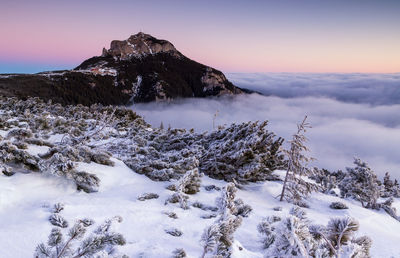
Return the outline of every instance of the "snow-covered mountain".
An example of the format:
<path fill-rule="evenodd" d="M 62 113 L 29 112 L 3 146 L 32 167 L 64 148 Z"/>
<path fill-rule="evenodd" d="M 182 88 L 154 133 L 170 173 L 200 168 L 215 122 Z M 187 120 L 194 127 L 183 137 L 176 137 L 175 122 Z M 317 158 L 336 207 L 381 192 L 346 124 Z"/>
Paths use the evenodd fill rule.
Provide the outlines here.
<path fill-rule="evenodd" d="M 169 41 L 157 39 L 141 32 L 131 36 L 126 40 L 113 40 L 109 49 L 103 49 L 102 55 L 90 58 L 73 70 L 47 72 L 31 75 L 0 75 L 0 94 L 4 96 L 12 96 L 21 98 L 32 97 L 39 97 L 45 100 L 51 99 L 55 102 L 65 104 L 81 104 L 88 105 L 97 103 L 122 105 L 135 102 L 166 101 L 176 98 L 213 96 L 239 94 L 250 91 L 238 88 L 228 81 L 222 72 L 208 66 L 196 62 L 181 54 Z"/>
<path fill-rule="evenodd" d="M 383 183 L 378 181 L 362 162 L 345 172 L 331 172 L 322 170 L 302 179 L 316 188 L 300 202 L 280 202 L 277 197 L 281 192 L 288 157 L 281 150 L 282 139 L 267 130 L 267 123 L 245 123 L 217 129 L 209 133 L 195 133 L 187 130 L 153 128 L 131 110 L 97 105 L 90 107 L 50 104 L 36 99 L 20 100 L 1 97 L 0 102 L 0 240 L 0 257 L 51 257 L 175 257 L 213 257 L 217 253 L 225 257 L 330 257 L 355 257 L 399 257 L 400 223 L 394 208 L 400 208 L 400 188 L 387 177 Z M 372 182 L 370 189 L 360 187 L 366 182 Z M 375 200 L 376 207 L 367 207 L 371 200 Z M 377 190 L 379 195 L 374 197 L 372 190 Z M 352 180 L 362 174 L 364 179 Z M 347 198 L 340 197 L 343 192 Z M 357 195 L 352 194 L 359 188 Z"/>

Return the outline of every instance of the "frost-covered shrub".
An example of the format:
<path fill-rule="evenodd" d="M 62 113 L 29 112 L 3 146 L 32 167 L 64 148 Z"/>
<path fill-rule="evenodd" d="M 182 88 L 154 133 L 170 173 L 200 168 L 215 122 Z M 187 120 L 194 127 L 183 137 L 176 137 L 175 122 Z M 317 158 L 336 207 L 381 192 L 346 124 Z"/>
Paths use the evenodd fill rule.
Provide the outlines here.
<path fill-rule="evenodd" d="M 185 253 L 184 249 L 180 248 L 178 248 L 174 250 L 172 254 L 172 258 L 183 258 L 187 257 L 186 252 Z"/>
<path fill-rule="evenodd" d="M 219 191 L 222 189 L 220 187 L 213 185 L 208 185 L 203 187 L 206 189 L 204 190 L 209 191 L 213 191 L 214 190 Z"/>
<path fill-rule="evenodd" d="M 205 151 L 200 160 L 200 168 L 202 172 L 214 178 L 230 181 L 234 179 L 238 181 L 261 181 L 270 178 L 272 171 L 284 167 L 283 156 L 280 151 L 280 147 L 283 141 L 282 138 L 275 139 L 275 135 L 264 128 L 267 126 L 267 121 L 261 123 L 257 122 L 251 122 L 239 124 L 233 124 L 226 128 L 214 131 L 204 137 L 203 144 Z"/>
<path fill-rule="evenodd" d="M 94 150 L 86 146 L 70 146 L 66 144 L 64 145 L 59 145 L 52 148 L 46 153 L 39 156 L 46 159 L 57 153 L 67 158 L 69 161 L 78 162 L 84 162 L 88 163 L 92 161 L 101 164 L 105 165 L 114 166 L 114 162 L 110 160 L 111 154 L 107 152 L 98 149 Z"/>
<path fill-rule="evenodd" d="M 183 235 L 182 231 L 176 228 L 172 228 L 170 229 L 166 229 L 165 231 L 166 233 L 176 237 L 179 237 Z"/>
<path fill-rule="evenodd" d="M 52 211 L 54 213 L 60 213 L 63 209 L 64 211 L 64 204 L 60 203 L 56 203 L 53 208 Z"/>
<path fill-rule="evenodd" d="M 386 172 L 384 178 L 383 182 L 383 186 L 384 188 L 382 193 L 382 197 L 386 198 L 389 197 L 400 198 L 400 185 L 397 180 L 396 178 L 393 182 L 393 179 L 392 181 L 388 172 Z"/>
<path fill-rule="evenodd" d="M 202 244 L 203 242 L 203 253 L 201 257 L 204 258 L 206 254 L 210 252 L 214 252 L 222 235 L 218 224 L 212 224 L 212 225 L 206 228 L 203 233 L 201 239 Z"/>
<path fill-rule="evenodd" d="M 233 234 L 238 228 L 241 224 L 242 220 L 242 216 L 234 214 L 238 214 L 238 208 L 236 207 L 235 200 L 236 186 L 232 183 L 230 183 L 222 190 L 221 195 L 216 202 L 219 209 L 219 216 L 215 223 L 210 226 L 206 228 L 202 236 L 203 248 L 203 253 L 202 257 L 206 256 L 206 253 L 210 252 L 214 255 L 225 257 L 229 257 L 231 254 L 231 248 L 233 241 Z"/>
<path fill-rule="evenodd" d="M 382 203 L 380 203 L 379 202 L 378 207 L 382 208 L 385 212 L 395 219 L 399 221 L 400 221 L 400 216 L 397 215 L 397 212 L 395 207 L 392 207 L 393 199 L 393 197 L 391 197 Z"/>
<path fill-rule="evenodd" d="M 194 194 L 199 191 L 200 187 L 201 180 L 200 175 L 197 168 L 192 170 L 190 170 L 183 175 L 174 186 L 175 187 L 169 187 L 170 190 L 173 190 L 177 192 L 167 199 L 165 203 L 177 203 L 179 202 L 181 208 L 186 209 L 190 208 L 189 207 L 187 203 L 188 198 L 190 198 L 185 194 Z"/>
<path fill-rule="evenodd" d="M 108 255 L 116 251 L 114 247 L 120 245 L 125 245 L 126 241 L 124 237 L 120 234 L 112 231 L 111 227 L 113 221 L 121 222 L 120 216 L 113 219 L 108 220 L 97 228 L 90 236 L 84 238 L 87 229 L 90 225 L 86 224 L 79 220 L 72 228 L 70 228 L 65 239 L 63 231 L 59 228 L 53 228 L 49 236 L 47 244 L 41 243 L 36 248 L 34 256 L 39 258 L 52 257 L 97 257 L 97 255 L 103 254 Z"/>
<path fill-rule="evenodd" d="M 72 178 L 76 184 L 78 190 L 82 190 L 87 193 L 96 192 L 97 192 L 100 185 L 100 180 L 96 175 L 88 173 L 84 171 L 82 171 L 78 172 L 72 173 Z"/>
<path fill-rule="evenodd" d="M 337 187 L 338 183 L 344 178 L 345 174 L 340 170 L 336 171 L 337 172 L 332 172 L 326 169 L 320 169 L 315 167 L 311 172 L 310 179 L 313 179 L 317 184 L 319 188 L 319 189 L 322 193 L 329 194 L 333 189 Z"/>
<path fill-rule="evenodd" d="M 33 136 L 32 131 L 28 129 L 20 128 L 14 128 L 16 129 L 11 129 L 7 134 L 6 138 L 10 138 L 15 137 L 13 138 L 20 139 L 29 138 Z"/>
<path fill-rule="evenodd" d="M 20 169 L 21 170 L 27 170 L 38 171 L 39 169 L 38 164 L 39 158 L 30 154 L 25 150 L 20 149 L 14 144 L 8 141 L 2 141 L 0 144 L 0 162 L 4 164 L 12 164 L 15 169 L 14 170 Z"/>
<path fill-rule="evenodd" d="M 236 207 L 236 211 L 233 213 L 235 216 L 248 217 L 248 216 L 251 212 L 253 210 L 251 206 L 247 204 L 244 203 L 242 199 L 235 199 L 234 202 Z"/>
<path fill-rule="evenodd" d="M 83 171 L 79 171 L 75 170 L 75 166 L 74 163 L 64 156 L 59 153 L 54 153 L 49 159 L 45 160 L 40 160 L 39 167 L 42 172 L 66 178 L 74 181 L 77 186 L 77 190 L 82 190 L 88 193 L 97 191 L 100 184 L 100 179 L 96 175 L 88 173 Z"/>
<path fill-rule="evenodd" d="M 297 207 L 295 207 L 290 212 L 288 217 L 280 220 L 275 217 L 266 218 L 258 227 L 259 232 L 265 235 L 263 239 L 264 248 L 267 248 L 267 256 L 284 257 L 307 257 L 311 249 L 313 244 L 311 235 L 308 229 L 308 224 L 309 222 L 306 217 L 304 211 Z"/>
<path fill-rule="evenodd" d="M 55 213 L 53 214 L 49 217 L 49 219 L 50 223 L 55 226 L 59 227 L 64 228 L 68 227 L 68 222 L 60 215 Z"/>
<path fill-rule="evenodd" d="M 176 190 L 187 194 L 194 194 L 198 192 L 199 192 L 201 184 L 201 176 L 199 173 L 198 169 L 194 169 L 185 173 L 179 180 L 176 185 Z"/>
<path fill-rule="evenodd" d="M 114 162 L 110 160 L 110 159 L 112 155 L 108 153 L 104 152 L 96 152 L 98 153 L 93 153 L 91 157 L 91 160 L 96 163 L 109 166 L 114 166 L 115 164 Z"/>
<path fill-rule="evenodd" d="M 0 163 L 0 173 L 4 174 L 6 176 L 11 176 L 15 174 L 15 172 L 13 172 L 12 168 L 8 166 L 3 164 L 2 166 Z"/>
<path fill-rule="evenodd" d="M 275 216 L 265 218 L 258 226 L 258 230 L 262 236 L 262 240 L 263 246 L 266 250 L 266 257 L 359 257 L 369 257 L 369 251 L 372 241 L 366 236 L 355 238 L 354 233 L 358 230 L 359 226 L 358 222 L 352 218 L 348 217 L 331 219 L 326 227 L 318 225 L 311 225 L 304 211 L 295 206 L 290 212 L 288 217 L 282 218 Z"/>
<path fill-rule="evenodd" d="M 154 193 L 145 193 L 141 195 L 137 198 L 140 201 L 150 200 L 151 199 L 155 199 L 159 198 L 159 195 Z"/>
<path fill-rule="evenodd" d="M 178 219 L 178 217 L 176 213 L 174 212 L 162 212 L 170 218 L 174 219 Z"/>
<path fill-rule="evenodd" d="M 205 211 L 211 211 L 215 212 L 218 211 L 218 208 L 214 206 L 206 205 L 197 201 L 192 204 L 193 207 L 198 208 Z"/>
<path fill-rule="evenodd" d="M 315 226 L 310 227 L 310 231 L 314 238 L 323 240 L 322 245 L 319 245 L 319 249 L 326 248 L 325 252 L 331 256 L 342 257 L 353 257 L 357 258 L 370 257 L 369 250 L 372 244 L 372 240 L 368 237 L 364 236 L 357 238 L 354 237 L 355 232 L 357 232 L 359 228 L 359 223 L 355 219 L 348 217 L 343 218 L 334 218 L 329 221 L 327 227 Z"/>
<path fill-rule="evenodd" d="M 307 115 L 302 122 L 297 125 L 298 130 L 293 136 L 292 140 L 290 142 L 290 149 L 284 151 L 288 160 L 288 164 L 280 198 L 280 201 L 285 200 L 289 202 L 297 205 L 301 207 L 308 207 L 307 203 L 303 199 L 307 197 L 312 191 L 318 190 L 318 187 L 314 184 L 307 181 L 302 178 L 302 176 L 308 176 L 312 173 L 307 167 L 308 162 L 313 159 L 309 157 L 303 153 L 310 150 L 304 145 L 307 140 L 305 133 L 310 126 L 306 121 Z"/>
<path fill-rule="evenodd" d="M 275 228 L 272 224 L 276 222 L 281 221 L 281 218 L 277 216 L 270 216 L 265 218 L 259 223 L 257 227 L 258 231 L 262 236 L 261 242 L 262 242 L 264 250 L 265 249 L 269 248 L 274 241 L 275 241 L 275 231 L 274 233 Z"/>
<path fill-rule="evenodd" d="M 183 209 L 189 209 L 189 207 L 187 201 L 189 197 L 183 193 L 182 192 L 179 192 L 175 193 L 166 199 L 165 204 L 166 206 L 169 203 L 179 203 L 180 207 Z"/>
<path fill-rule="evenodd" d="M 265 130 L 266 122 L 262 123 L 244 123 L 209 133 L 199 134 L 178 129 L 170 130 L 154 130 L 150 132 L 143 130 L 132 136 L 132 140 L 137 146 L 128 155 L 121 153 L 121 157 L 130 168 L 139 173 L 144 174 L 154 180 L 165 181 L 178 178 L 190 170 L 198 169 L 211 177 L 230 181 L 234 179 L 238 181 L 257 181 L 272 178 L 271 171 L 283 167 L 283 156 L 280 152 L 280 146 L 284 139 L 275 139 L 274 134 Z M 126 146 L 119 146 L 120 149 L 130 149 Z M 116 147 L 110 147 L 109 151 L 114 151 Z"/>
<path fill-rule="evenodd" d="M 376 175 L 367 164 L 359 159 L 354 160 L 355 168 L 347 168 L 347 173 L 343 180 L 339 183 L 339 187 L 341 192 L 341 197 L 350 197 L 355 199 L 361 202 L 362 206 L 366 208 L 379 209 L 377 205 L 377 199 L 381 196 L 382 188 L 380 185 Z"/>
<path fill-rule="evenodd" d="M 341 202 L 332 202 L 329 207 L 332 209 L 348 209 L 347 205 Z"/>

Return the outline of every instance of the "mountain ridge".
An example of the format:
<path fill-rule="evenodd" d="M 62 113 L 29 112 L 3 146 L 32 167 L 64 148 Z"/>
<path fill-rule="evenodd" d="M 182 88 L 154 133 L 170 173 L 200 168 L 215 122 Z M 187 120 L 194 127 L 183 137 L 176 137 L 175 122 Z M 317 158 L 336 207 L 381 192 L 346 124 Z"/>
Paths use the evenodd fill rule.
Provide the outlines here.
<path fill-rule="evenodd" d="M 37 97 L 63 104 L 79 104 L 88 105 L 99 103 L 106 105 L 128 105 L 134 103 L 157 101 L 170 101 L 177 98 L 203 97 L 242 94 L 252 92 L 238 87 L 230 82 L 221 71 L 197 62 L 188 58 L 178 51 L 170 41 L 158 39 L 148 34 L 140 32 L 124 40 L 112 40 L 109 49 L 103 48 L 102 54 L 88 59 L 72 70 L 47 72 L 30 75 L 0 75 L 0 94 L 9 97 L 18 97 L 24 99 L 28 97 Z"/>

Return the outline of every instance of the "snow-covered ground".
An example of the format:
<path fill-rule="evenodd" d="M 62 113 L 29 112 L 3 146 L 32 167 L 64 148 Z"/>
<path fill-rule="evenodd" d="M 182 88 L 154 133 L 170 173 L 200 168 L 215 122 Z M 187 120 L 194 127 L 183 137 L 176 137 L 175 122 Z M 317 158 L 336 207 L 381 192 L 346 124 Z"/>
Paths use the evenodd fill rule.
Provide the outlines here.
<path fill-rule="evenodd" d="M 38 243 L 46 241 L 52 227 L 48 220 L 52 206 L 60 202 L 66 204 L 62 214 L 71 225 L 78 219 L 89 217 L 100 223 L 106 219 L 118 215 L 124 219 L 115 229 L 126 237 L 127 244 L 118 249 L 130 257 L 169 257 L 175 248 L 183 248 L 189 257 L 200 257 L 202 250 L 200 239 L 204 229 L 216 219 L 204 219 L 200 216 L 210 213 L 194 207 L 184 210 L 174 204 L 164 205 L 165 200 L 173 193 L 165 188 L 171 182 L 156 182 L 131 170 L 121 161 L 114 159 L 115 167 L 101 165 L 94 163 L 80 163 L 78 167 L 96 175 L 102 180 L 99 192 L 89 194 L 77 191 L 74 184 L 62 179 L 37 173 L 24 174 L 18 173 L 11 177 L 0 176 L 0 252 L 2 258 L 31 257 Z M 314 193 L 309 200 L 310 206 L 306 211 L 313 223 L 326 225 L 330 217 L 352 216 L 360 222 L 360 229 L 357 235 L 368 235 L 374 241 L 371 250 L 372 257 L 400 257 L 400 223 L 383 212 L 363 208 L 356 202 L 318 193 Z M 235 234 L 235 244 L 233 257 L 264 257 L 257 226 L 263 217 L 274 214 L 279 215 L 287 214 L 292 205 L 285 202 L 280 202 L 273 197 L 278 195 L 282 186 L 280 182 L 250 183 L 236 194 L 254 209 L 248 217 L 243 219 L 242 224 Z M 213 206 L 220 192 L 216 190 L 206 191 L 203 187 L 211 184 L 222 187 L 227 183 L 203 175 L 200 193 L 190 196 L 189 203 L 197 201 Z M 328 208 L 331 202 L 340 200 L 350 208 L 346 210 L 335 210 Z M 142 201 L 136 198 L 144 193 L 157 193 L 160 198 Z M 184 232 L 180 238 L 169 235 L 165 230 L 176 228 Z M 164 212 L 175 212 L 178 218 L 174 219 L 167 216 Z M 283 211 L 273 211 L 275 206 L 281 206 Z M 400 207 L 400 202 L 396 199 L 395 206 Z M 32 153 L 39 153 L 39 150 L 32 150 Z"/>
<path fill-rule="evenodd" d="M 132 167 L 138 171 L 149 165 L 158 166 L 167 160 L 161 154 L 170 150 L 168 162 L 179 164 L 175 171 L 194 165 L 196 170 L 200 164 L 189 159 L 192 155 L 196 155 L 195 145 L 183 145 L 179 137 L 190 139 L 193 133 L 183 133 L 173 130 L 161 130 L 150 127 L 140 118 L 128 112 L 122 120 L 123 110 L 118 110 L 120 118 L 109 119 L 104 110 L 92 110 L 74 107 L 62 109 L 58 107 L 57 115 L 50 113 L 56 107 L 48 108 L 46 104 L 30 100 L 23 103 L 1 103 L 5 109 L 1 113 L 4 118 L 0 128 L 1 157 L 0 178 L 0 258 L 32 257 L 38 244 L 46 242 L 53 227 L 49 221 L 55 204 L 61 203 L 65 206 L 61 214 L 71 226 L 80 219 L 91 218 L 98 225 L 118 215 L 123 219 L 121 223 L 113 225 L 115 231 L 120 233 L 126 238 L 126 244 L 117 248 L 120 253 L 133 257 L 171 257 L 173 251 L 179 248 L 184 249 L 188 257 L 200 257 L 203 251 L 201 240 L 204 230 L 218 219 L 218 211 L 196 208 L 193 203 L 216 207 L 216 200 L 221 194 L 221 189 L 229 183 L 202 175 L 200 191 L 188 197 L 189 209 L 182 209 L 179 204 L 166 202 L 175 192 L 166 188 L 175 182 L 175 177 L 166 177 L 165 181 L 155 181 L 144 175 L 135 172 Z M 312 224 L 326 225 L 331 218 L 349 216 L 354 218 L 361 224 L 356 236 L 366 235 L 372 239 L 371 257 L 400 257 L 400 222 L 383 211 L 363 208 L 358 201 L 315 192 L 306 200 L 310 207 L 304 209 Z M 294 205 L 286 202 L 279 202 L 277 198 L 282 188 L 282 181 L 266 181 L 240 185 L 236 196 L 252 207 L 251 213 L 243 219 L 239 228 L 235 231 L 231 257 L 264 257 L 265 252 L 257 226 L 265 217 L 274 215 L 285 217 Z M 74 178 L 80 171 L 95 176 L 100 180 L 100 185 L 92 184 L 94 191 L 89 193 L 77 190 L 86 179 Z M 59 167 L 54 173 L 54 167 L 45 165 L 49 162 L 62 161 L 60 165 L 68 167 L 69 161 L 77 166 L 65 174 L 57 173 L 65 168 Z M 74 145 L 74 141 L 87 138 L 70 138 L 78 128 L 84 135 L 92 137 L 86 142 L 80 142 L 81 146 Z M 117 147 L 112 158 L 100 148 L 107 143 Z M 128 156 L 138 153 L 146 160 L 154 159 L 152 163 L 146 163 L 139 159 L 124 159 L 124 151 Z M 340 201 L 349 207 L 343 210 L 330 209 L 330 203 Z M 143 201 L 137 198 L 147 193 L 157 194 L 158 198 Z M 188 157 L 184 162 L 178 163 L 180 147 Z M 245 137 L 253 135 L 248 141 L 255 140 L 259 135 L 240 130 Z M 173 236 L 166 231 L 182 231 L 182 236 Z M 400 199 L 396 198 L 392 206 L 400 210 Z M 277 170 L 273 173 L 283 178 L 285 171 Z M 229 138 L 217 138 L 224 143 L 233 141 Z M 238 143 L 242 141 L 238 133 L 233 135 Z M 96 123 L 99 113 L 104 125 Z M 166 143 L 172 149 L 155 151 L 163 148 Z M 86 117 L 74 124 L 76 116 Z M 31 169 L 20 169 L 21 162 Z M 252 152 L 259 161 L 261 156 L 256 152 Z M 14 174 L 4 168 L 15 168 Z M 31 164 L 37 164 L 39 169 L 31 168 Z M 31 114 L 27 109 L 21 107 L 31 107 Z M 205 134 L 193 139 L 205 138 Z M 69 228 L 61 229 L 66 234 Z M 34 109 L 37 105 L 42 107 L 38 110 Z M 100 155 L 93 159 L 94 153 Z M 135 167 L 134 162 L 142 164 Z M 8 154 L 15 159 L 7 158 Z"/>

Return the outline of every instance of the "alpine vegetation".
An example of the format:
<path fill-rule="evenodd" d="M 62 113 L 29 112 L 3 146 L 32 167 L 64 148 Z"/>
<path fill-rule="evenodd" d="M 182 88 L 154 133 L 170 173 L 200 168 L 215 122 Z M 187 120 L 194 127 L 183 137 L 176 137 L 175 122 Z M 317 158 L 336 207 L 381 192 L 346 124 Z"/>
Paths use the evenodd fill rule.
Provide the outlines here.
<path fill-rule="evenodd" d="M 239 214 L 237 205 L 238 203 L 243 204 L 241 200 L 235 202 L 235 194 L 237 190 L 233 183 L 228 183 L 221 192 L 221 196 L 217 200 L 217 206 L 219 210 L 219 217 L 216 222 L 205 229 L 201 239 L 203 243 L 203 251 L 202 258 L 208 253 L 211 253 L 216 256 L 227 257 L 231 257 L 231 248 L 233 241 L 233 233 L 240 227 L 242 220 L 242 216 Z M 251 209 L 249 205 L 242 214 L 248 215 Z"/>
<path fill-rule="evenodd" d="M 288 217 L 282 218 L 274 216 L 265 218 L 258 226 L 258 230 L 262 236 L 262 242 L 265 249 L 267 257 L 356 257 L 360 258 L 365 257 L 370 257 L 369 250 L 371 246 L 371 240 L 365 236 L 357 238 L 353 235 L 359 230 L 359 225 L 357 221 L 349 217 L 331 219 L 326 227 L 318 225 L 312 225 L 306 216 L 306 213 L 298 207 L 294 207 L 290 212 Z"/>
<path fill-rule="evenodd" d="M 53 228 L 48 238 L 47 244 L 42 243 L 37 246 L 35 253 L 35 257 L 42 258 L 48 257 L 50 258 L 73 257 L 112 257 L 119 257 L 115 246 L 121 245 L 125 245 L 126 241 L 124 237 L 120 234 L 115 232 L 111 229 L 113 221 L 117 221 L 119 224 L 122 220 L 122 217 L 115 217 L 112 219 L 106 220 L 103 224 L 93 231 L 91 235 L 85 238 L 84 237 L 88 229 L 92 223 L 87 223 L 88 220 L 80 220 L 74 224 L 74 226 L 70 228 L 65 239 L 65 235 L 60 228 Z"/>
<path fill-rule="evenodd" d="M 347 168 L 347 173 L 343 180 L 339 183 L 339 187 L 341 192 L 342 197 L 351 197 L 361 202 L 361 205 L 366 208 L 379 209 L 378 200 L 380 197 L 383 189 L 376 175 L 366 163 L 357 158 L 354 160 L 355 168 Z"/>
<path fill-rule="evenodd" d="M 321 168 L 309 169 L 305 134 L 308 124 L 304 118 L 286 151 L 282 149 L 283 140 L 267 129 L 268 122 L 249 122 L 216 127 L 213 131 L 197 133 L 193 130 L 153 128 L 131 110 L 122 107 L 90 106 L 64 106 L 30 98 L 24 100 L 0 97 L 0 195 L 1 239 L 0 248 L 2 257 L 29 256 L 34 252 L 36 257 L 124 257 L 118 250 L 132 257 L 259 257 L 263 255 L 275 257 L 389 257 L 398 255 L 397 234 L 400 229 L 400 217 L 396 212 L 399 202 L 399 183 L 387 174 L 381 183 L 370 166 L 356 159 L 356 166 L 345 171 L 331 171 Z M 115 231 L 112 221 L 122 222 L 119 216 L 100 226 L 95 223 L 120 213 L 124 218 L 123 236 Z M 372 239 L 357 236 L 358 228 Z M 37 246 L 50 232 L 49 240 Z M 298 206 L 309 207 L 307 214 Z M 279 194 L 286 202 L 281 202 L 275 197 Z M 16 241 L 22 234 L 27 241 Z M 279 176 L 286 172 L 285 181 Z M 81 214 L 90 218 L 80 219 Z"/>
<path fill-rule="evenodd" d="M 384 188 L 382 193 L 382 197 L 386 198 L 389 197 L 400 198 L 400 185 L 396 179 L 393 181 L 390 177 L 389 173 L 387 172 L 386 171 L 383 182 L 383 186 Z"/>
<path fill-rule="evenodd" d="M 172 185 L 169 189 L 177 192 L 175 192 L 175 193 L 166 200 L 165 204 L 170 203 L 179 203 L 180 207 L 183 209 L 187 209 L 189 208 L 187 202 L 188 198 L 187 194 L 194 194 L 198 192 L 200 187 L 201 180 L 201 176 L 198 171 L 198 169 L 193 169 L 195 170 L 190 170 L 180 178 L 176 185 Z"/>
<path fill-rule="evenodd" d="M 307 139 L 304 134 L 309 127 L 310 129 L 310 125 L 306 121 L 307 117 L 306 115 L 301 123 L 297 125 L 297 131 L 290 142 L 290 150 L 283 150 L 287 157 L 287 168 L 285 178 L 283 184 L 282 191 L 280 195 L 280 201 L 285 200 L 300 206 L 306 207 L 308 205 L 302 200 L 307 196 L 313 191 L 317 189 L 316 185 L 305 180 L 302 177 L 310 175 L 310 170 L 306 166 L 308 162 L 313 159 L 307 156 L 302 152 L 308 151 L 308 148 L 304 145 Z"/>

